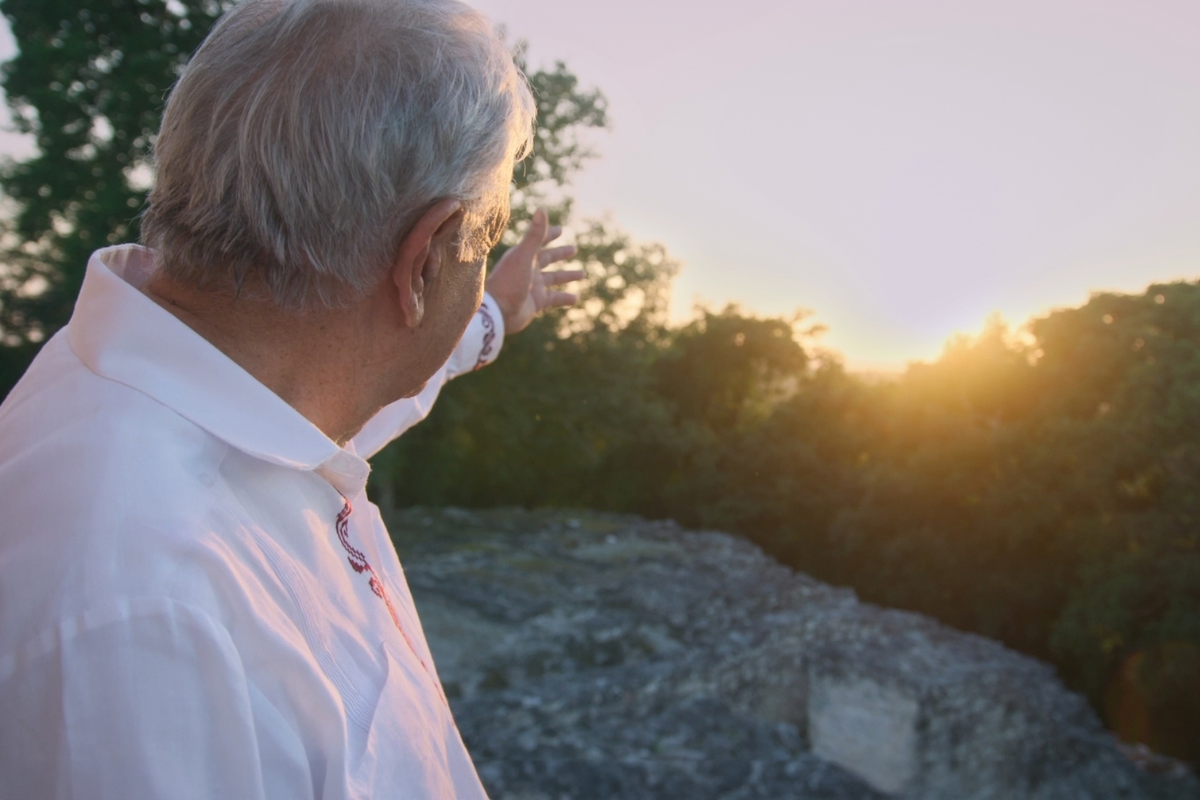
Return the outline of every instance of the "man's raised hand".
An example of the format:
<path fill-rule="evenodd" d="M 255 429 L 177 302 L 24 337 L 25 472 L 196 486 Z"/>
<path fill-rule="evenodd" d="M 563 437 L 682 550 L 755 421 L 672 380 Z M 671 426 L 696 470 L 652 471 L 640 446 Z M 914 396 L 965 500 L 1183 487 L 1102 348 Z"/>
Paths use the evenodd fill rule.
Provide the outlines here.
<path fill-rule="evenodd" d="M 548 248 L 544 245 L 560 236 L 561 226 L 549 226 L 546 210 L 538 208 L 528 229 L 518 244 L 508 250 L 496 264 L 486 282 L 486 290 L 495 300 L 503 315 L 506 334 L 523 330 L 538 313 L 548 308 L 572 305 L 578 301 L 577 294 L 551 289 L 553 287 L 586 278 L 584 270 L 561 270 L 549 272 L 542 271 L 550 265 L 574 257 L 576 246 L 567 245 Z"/>

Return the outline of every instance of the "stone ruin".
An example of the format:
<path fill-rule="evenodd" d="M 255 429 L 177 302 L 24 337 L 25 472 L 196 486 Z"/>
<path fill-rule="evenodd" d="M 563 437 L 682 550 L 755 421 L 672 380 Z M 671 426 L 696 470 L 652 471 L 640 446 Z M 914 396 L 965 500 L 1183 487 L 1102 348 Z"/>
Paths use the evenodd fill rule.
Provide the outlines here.
<path fill-rule="evenodd" d="M 395 514 L 389 522 L 458 724 L 493 800 L 687 798 L 999 800 L 1082 800 L 1107 798 L 1200 799 L 1200 782 L 1182 765 L 1160 757 L 1131 759 L 1082 698 L 1064 688 L 1052 668 L 987 639 L 949 629 L 925 617 L 860 603 L 850 590 L 831 587 L 779 565 L 745 540 L 719 533 L 685 531 L 671 523 L 589 513 L 409 509 Z"/>

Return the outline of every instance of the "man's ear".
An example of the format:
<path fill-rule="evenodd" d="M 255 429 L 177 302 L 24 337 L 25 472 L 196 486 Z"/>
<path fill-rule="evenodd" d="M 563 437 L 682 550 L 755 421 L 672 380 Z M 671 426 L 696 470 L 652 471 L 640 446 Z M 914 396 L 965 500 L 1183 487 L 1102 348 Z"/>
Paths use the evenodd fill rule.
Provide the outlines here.
<path fill-rule="evenodd" d="M 410 328 L 419 327 L 423 317 L 426 292 L 430 283 L 436 276 L 446 258 L 447 248 L 456 238 L 462 223 L 462 201 L 454 199 L 445 199 L 438 202 L 423 213 L 400 243 L 391 274 L 404 324 Z"/>

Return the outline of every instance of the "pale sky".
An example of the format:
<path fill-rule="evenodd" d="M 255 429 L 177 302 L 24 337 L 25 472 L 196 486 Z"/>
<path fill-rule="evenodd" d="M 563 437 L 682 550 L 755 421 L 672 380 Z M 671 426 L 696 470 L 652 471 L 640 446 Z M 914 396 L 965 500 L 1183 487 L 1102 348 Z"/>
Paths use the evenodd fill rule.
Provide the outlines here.
<path fill-rule="evenodd" d="M 956 331 L 976 331 L 993 310 L 1016 322 L 1053 307 L 1083 303 L 1092 289 L 1140 290 L 1152 281 L 1200 277 L 1200 9 L 1197 0 L 821 0 L 770 0 L 753 4 L 619 0 L 585 4 L 550 0 L 473 0 L 516 38 L 529 39 L 533 67 L 564 59 L 585 85 L 597 85 L 609 98 L 613 129 L 594 139 L 601 155 L 575 183 L 581 215 L 605 215 L 640 239 L 662 241 L 685 265 L 674 294 L 674 315 L 683 319 L 697 300 L 719 306 L 730 300 L 767 315 L 809 307 L 830 330 L 824 342 L 858 368 L 885 367 L 936 356 L 946 338 Z"/>

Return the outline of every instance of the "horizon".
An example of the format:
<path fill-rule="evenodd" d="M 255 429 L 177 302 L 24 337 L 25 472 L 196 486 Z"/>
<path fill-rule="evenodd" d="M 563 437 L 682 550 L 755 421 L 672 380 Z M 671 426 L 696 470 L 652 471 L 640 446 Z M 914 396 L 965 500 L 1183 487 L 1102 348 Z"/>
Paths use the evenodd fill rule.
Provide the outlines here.
<path fill-rule="evenodd" d="M 729 19 L 726 7 L 699 3 L 683 14 L 666 4 L 638 6 L 618 0 L 602 15 L 537 0 L 478 0 L 475 4 L 516 39 L 528 39 L 531 69 L 563 60 L 585 87 L 597 87 L 609 100 L 611 129 L 588 138 L 599 154 L 575 180 L 576 218 L 606 216 L 638 240 L 662 242 L 683 267 L 672 294 L 672 321 L 688 320 L 698 302 L 715 309 L 732 302 L 755 314 L 778 317 L 803 307 L 829 329 L 818 343 L 841 354 L 851 372 L 896 374 L 912 362 L 936 359 L 955 334 L 976 335 L 995 313 L 1015 327 L 1058 308 L 1082 305 L 1095 292 L 1139 293 L 1151 284 L 1200 278 L 1200 121 L 1200 61 L 1188 32 L 1200 29 L 1200 8 L 1191 4 L 1020 0 L 1002 7 L 963 8 L 944 0 L 914 0 L 887 6 L 855 0 L 830 8 L 812 2 L 767 4 L 750 16 Z M 4 133 L 0 153 L 21 157 L 34 152 L 28 140 Z M 11 56 L 14 47 L 6 20 L 0 28 L 0 60 Z"/>
<path fill-rule="evenodd" d="M 900 371 L 911 361 L 934 359 L 956 333 L 976 334 L 994 313 L 1016 326 L 1058 308 L 1082 305 L 1094 292 L 1139 292 L 1152 283 L 1200 278 L 1200 66 L 1191 33 L 1200 29 L 1200 6 L 1183 2 L 1140 3 L 1018 0 L 1002 6 L 963 6 L 943 0 L 914 0 L 888 5 L 859 0 L 836 4 L 772 2 L 732 18 L 723 4 L 699 3 L 681 15 L 673 5 L 616 0 L 600 15 L 539 0 L 475 0 L 515 40 L 528 39 L 531 68 L 563 60 L 585 86 L 596 86 L 609 98 L 612 130 L 592 139 L 600 153 L 573 184 L 580 216 L 607 215 L 638 239 L 661 241 L 684 265 L 673 295 L 673 319 L 686 319 L 697 299 L 714 308 L 732 301 L 761 315 L 781 315 L 803 306 L 830 329 L 821 344 L 842 353 L 852 369 Z"/>

